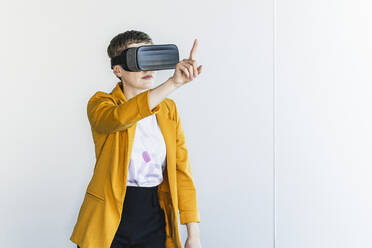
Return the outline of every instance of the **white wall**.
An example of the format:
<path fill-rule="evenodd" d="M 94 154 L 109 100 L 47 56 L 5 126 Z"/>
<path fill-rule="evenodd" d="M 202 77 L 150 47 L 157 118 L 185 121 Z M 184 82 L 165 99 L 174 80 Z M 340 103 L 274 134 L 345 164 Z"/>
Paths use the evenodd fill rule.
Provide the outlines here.
<path fill-rule="evenodd" d="M 196 58 L 204 69 L 198 79 L 168 95 L 178 104 L 190 154 L 190 160 L 197 189 L 201 218 L 200 229 L 203 248 L 215 247 L 294 248 L 369 247 L 372 241 L 368 239 L 372 230 L 372 184 L 370 180 L 372 160 L 369 154 L 372 147 L 371 88 L 371 2 L 358 0 L 336 1 L 327 0 L 213 1 L 40 1 L 1 1 L 0 6 L 0 56 L 2 96 L 0 100 L 1 116 L 0 163 L 2 167 L 0 193 L 1 247 L 76 247 L 69 239 L 95 163 L 93 142 L 85 107 L 90 96 L 99 90 L 109 92 L 117 81 L 110 68 L 106 49 L 111 38 L 120 32 L 132 29 L 148 32 L 156 44 L 173 43 L 179 47 L 181 58 L 188 57 L 194 38 L 200 40 Z M 156 85 L 165 81 L 174 71 L 157 71 Z M 187 235 L 185 226 L 180 225 L 183 243 Z"/>
<path fill-rule="evenodd" d="M 279 0 L 277 4 L 276 28 L 275 79 L 275 138 L 276 158 L 275 162 L 276 174 L 276 213 L 277 247 L 284 248 L 352 248 L 372 247 L 372 180 L 372 154 L 372 73 L 372 44 L 372 2 L 365 0 L 344 0 L 340 1 L 322 0 Z"/>

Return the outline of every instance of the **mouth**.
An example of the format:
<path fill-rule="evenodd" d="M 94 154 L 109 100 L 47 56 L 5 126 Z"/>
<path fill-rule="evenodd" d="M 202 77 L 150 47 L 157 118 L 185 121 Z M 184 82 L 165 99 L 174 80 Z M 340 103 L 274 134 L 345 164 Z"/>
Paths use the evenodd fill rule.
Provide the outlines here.
<path fill-rule="evenodd" d="M 152 75 L 149 75 L 142 77 L 142 79 L 151 79 L 152 77 Z"/>

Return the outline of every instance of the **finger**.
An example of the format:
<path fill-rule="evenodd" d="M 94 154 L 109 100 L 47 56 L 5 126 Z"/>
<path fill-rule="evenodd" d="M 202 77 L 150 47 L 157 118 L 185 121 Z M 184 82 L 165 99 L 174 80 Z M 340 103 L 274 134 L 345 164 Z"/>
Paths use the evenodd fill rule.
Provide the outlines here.
<path fill-rule="evenodd" d="M 196 62 L 195 60 L 187 60 L 186 62 L 190 65 L 192 66 L 193 76 L 194 79 L 198 74 Z"/>
<path fill-rule="evenodd" d="M 194 75 L 194 77 L 197 77 L 198 75 L 197 67 L 195 59 L 194 61 L 193 59 L 192 63 Z"/>
<path fill-rule="evenodd" d="M 186 65 L 190 74 L 190 78 L 189 76 L 190 80 L 192 80 L 194 76 L 193 67 L 190 63 L 187 63 Z"/>
<path fill-rule="evenodd" d="M 197 39 L 195 39 L 193 45 L 193 46 L 190 53 L 189 59 L 194 59 L 195 55 L 198 42 Z"/>
<path fill-rule="evenodd" d="M 193 70 L 189 68 L 193 66 L 187 61 L 189 60 L 185 60 L 180 63 L 183 65 L 184 65 L 184 67 L 188 70 L 189 74 L 188 79 L 191 80 L 192 80 L 193 74 Z"/>
<path fill-rule="evenodd" d="M 201 64 L 198 68 L 198 74 L 200 74 L 202 70 L 202 66 Z"/>
<path fill-rule="evenodd" d="M 189 73 L 185 65 L 181 63 L 179 66 L 181 71 L 185 74 L 188 79 L 189 77 Z"/>
<path fill-rule="evenodd" d="M 191 71 L 191 75 L 193 78 L 197 76 L 198 73 L 196 67 L 196 61 L 194 60 L 185 60 L 184 63 L 186 63 L 188 65 L 188 69 L 189 67 Z"/>

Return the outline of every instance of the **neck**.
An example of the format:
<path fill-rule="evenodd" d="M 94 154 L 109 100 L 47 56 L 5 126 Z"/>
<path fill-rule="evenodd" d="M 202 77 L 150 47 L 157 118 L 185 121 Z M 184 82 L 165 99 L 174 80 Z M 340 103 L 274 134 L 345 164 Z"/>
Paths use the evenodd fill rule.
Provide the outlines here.
<path fill-rule="evenodd" d="M 132 87 L 126 84 L 123 84 L 123 81 L 121 84 L 123 93 L 124 93 L 126 99 L 128 100 L 141 93 L 147 90 L 148 89 L 140 89 Z"/>

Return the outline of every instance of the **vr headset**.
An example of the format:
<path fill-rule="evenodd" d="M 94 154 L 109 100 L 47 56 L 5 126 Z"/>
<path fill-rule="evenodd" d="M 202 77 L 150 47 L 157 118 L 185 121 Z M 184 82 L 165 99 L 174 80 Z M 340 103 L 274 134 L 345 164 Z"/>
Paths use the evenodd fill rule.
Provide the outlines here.
<path fill-rule="evenodd" d="M 111 68 L 112 70 L 114 65 L 120 65 L 127 71 L 135 72 L 142 71 L 151 71 L 160 70 L 175 69 L 176 65 L 179 61 L 179 54 L 177 46 L 173 44 L 164 44 L 160 45 L 147 45 L 136 47 L 131 47 L 126 49 L 118 56 L 111 58 Z"/>

